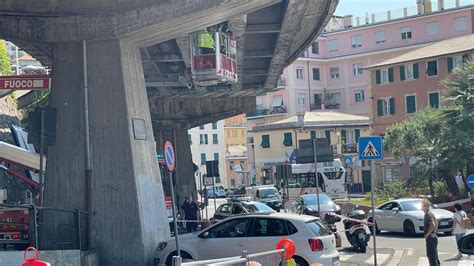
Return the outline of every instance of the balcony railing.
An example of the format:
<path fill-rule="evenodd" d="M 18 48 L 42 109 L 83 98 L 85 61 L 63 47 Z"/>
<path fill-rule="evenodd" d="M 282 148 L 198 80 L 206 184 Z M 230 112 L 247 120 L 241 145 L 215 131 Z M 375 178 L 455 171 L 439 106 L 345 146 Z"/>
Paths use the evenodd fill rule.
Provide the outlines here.
<path fill-rule="evenodd" d="M 247 117 L 251 117 L 268 115 L 277 114 L 282 114 L 287 113 L 287 109 L 286 106 L 277 106 L 269 109 L 257 109 L 256 111 L 249 113 L 247 113 Z"/>

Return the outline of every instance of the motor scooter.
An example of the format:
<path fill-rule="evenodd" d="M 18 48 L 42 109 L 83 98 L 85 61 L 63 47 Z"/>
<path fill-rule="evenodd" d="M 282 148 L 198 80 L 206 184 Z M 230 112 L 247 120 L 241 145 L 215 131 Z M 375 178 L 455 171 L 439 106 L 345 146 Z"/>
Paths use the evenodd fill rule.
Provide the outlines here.
<path fill-rule="evenodd" d="M 350 244 L 356 249 L 365 254 L 370 236 L 367 232 L 362 220 L 366 219 L 365 214 L 362 210 L 356 210 L 348 213 L 346 218 L 356 219 L 354 220 L 347 219 L 343 221 L 345 230 L 345 234 Z"/>

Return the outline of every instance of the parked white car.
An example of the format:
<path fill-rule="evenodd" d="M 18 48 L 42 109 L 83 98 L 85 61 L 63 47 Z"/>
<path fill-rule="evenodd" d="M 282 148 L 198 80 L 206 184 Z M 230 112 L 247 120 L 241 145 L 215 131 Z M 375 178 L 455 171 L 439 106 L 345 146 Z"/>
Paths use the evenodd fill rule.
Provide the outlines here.
<path fill-rule="evenodd" d="M 423 234 L 424 224 L 424 213 L 421 209 L 422 199 L 414 198 L 408 198 L 404 199 L 400 199 L 386 202 L 375 209 L 375 219 L 377 232 L 382 230 L 394 232 L 402 232 L 406 235 Z M 437 208 L 435 205 L 431 205 L 431 210 L 438 221 L 438 226 L 437 233 L 444 233 L 451 234 L 453 223 L 452 219 L 453 213 L 446 210 Z M 368 221 L 372 222 L 372 211 L 369 211 L 368 216 Z"/>
<path fill-rule="evenodd" d="M 283 238 L 288 238 L 294 241 L 297 248 L 294 257 L 297 264 L 307 266 L 313 263 L 320 263 L 324 265 L 340 265 L 339 258 L 334 235 L 326 226 L 319 222 L 319 218 L 311 216 L 283 213 L 261 213 L 230 217 L 202 231 L 178 236 L 180 240 L 181 257 L 196 260 L 204 260 L 240 256 L 245 249 L 251 254 L 267 251 L 275 250 L 277 243 Z M 175 239 L 158 243 L 154 261 L 161 265 L 171 265 L 172 257 L 176 255 Z"/>
<path fill-rule="evenodd" d="M 220 198 L 225 198 L 227 195 L 225 190 L 223 186 L 215 186 L 215 188 L 214 190 L 212 186 L 208 187 L 207 188 L 207 194 L 208 198 L 215 198 L 213 197 Z"/>

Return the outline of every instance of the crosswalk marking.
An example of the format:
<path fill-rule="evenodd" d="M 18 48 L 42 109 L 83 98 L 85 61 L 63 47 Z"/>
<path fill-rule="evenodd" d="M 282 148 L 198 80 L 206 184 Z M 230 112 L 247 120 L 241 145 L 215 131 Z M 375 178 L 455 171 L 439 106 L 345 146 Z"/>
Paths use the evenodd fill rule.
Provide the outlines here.
<path fill-rule="evenodd" d="M 460 260 L 457 265 L 460 266 L 470 266 L 474 265 L 474 261 L 472 260 Z"/>
<path fill-rule="evenodd" d="M 416 265 L 421 266 L 425 266 L 429 265 L 429 261 L 427 257 L 419 257 L 418 262 L 418 264 Z"/>
<path fill-rule="evenodd" d="M 345 262 L 347 261 L 355 255 L 344 254 L 340 254 L 340 255 L 339 257 L 341 262 Z"/>
<path fill-rule="evenodd" d="M 380 264 L 384 264 L 390 256 L 390 254 L 377 254 L 377 263 Z M 374 260 L 374 256 L 373 254 L 370 258 L 365 261 L 365 263 L 369 264 L 373 264 Z"/>
<path fill-rule="evenodd" d="M 411 248 L 408 248 L 407 255 L 408 256 L 413 256 L 413 251 L 415 251 Z"/>
<path fill-rule="evenodd" d="M 399 265 L 399 264 L 406 249 L 399 249 L 395 250 L 395 251 L 392 259 L 388 265 L 389 266 L 395 266 Z"/>

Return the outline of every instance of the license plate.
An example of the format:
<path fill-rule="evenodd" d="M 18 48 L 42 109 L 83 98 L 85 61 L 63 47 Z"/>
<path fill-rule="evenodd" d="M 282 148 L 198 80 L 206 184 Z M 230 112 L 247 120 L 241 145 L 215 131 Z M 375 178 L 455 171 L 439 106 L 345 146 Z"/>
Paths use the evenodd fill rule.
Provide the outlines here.
<path fill-rule="evenodd" d="M 441 222 L 440 225 L 445 226 L 446 226 L 450 223 L 448 222 Z"/>

